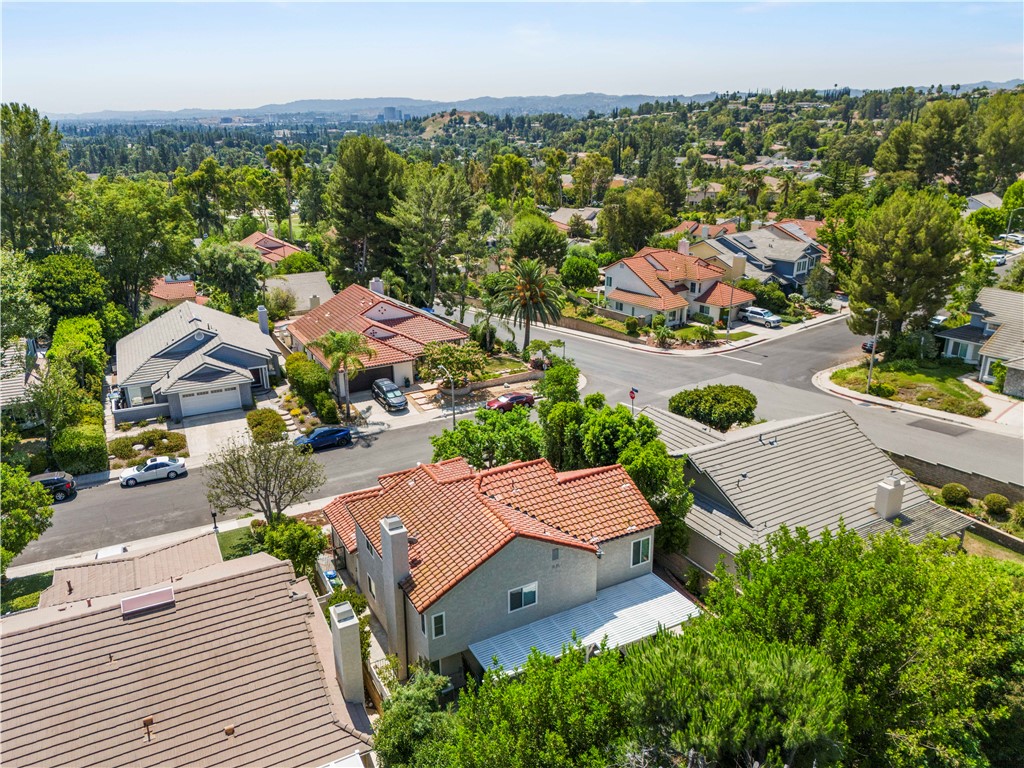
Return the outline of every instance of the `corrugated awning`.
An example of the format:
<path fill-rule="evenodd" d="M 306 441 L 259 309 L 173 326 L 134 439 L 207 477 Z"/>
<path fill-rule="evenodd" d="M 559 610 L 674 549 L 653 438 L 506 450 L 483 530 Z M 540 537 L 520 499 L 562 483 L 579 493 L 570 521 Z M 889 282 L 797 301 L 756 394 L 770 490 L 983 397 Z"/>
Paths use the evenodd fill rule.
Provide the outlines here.
<path fill-rule="evenodd" d="M 594 601 L 469 645 L 470 650 L 485 669 L 499 666 L 510 672 L 522 668 L 533 648 L 549 656 L 560 657 L 564 645 L 572 642 L 573 632 L 583 646 L 598 645 L 606 637 L 609 647 L 618 648 L 655 634 L 659 627 L 675 627 L 700 614 L 700 608 L 652 573 L 598 591 Z"/>

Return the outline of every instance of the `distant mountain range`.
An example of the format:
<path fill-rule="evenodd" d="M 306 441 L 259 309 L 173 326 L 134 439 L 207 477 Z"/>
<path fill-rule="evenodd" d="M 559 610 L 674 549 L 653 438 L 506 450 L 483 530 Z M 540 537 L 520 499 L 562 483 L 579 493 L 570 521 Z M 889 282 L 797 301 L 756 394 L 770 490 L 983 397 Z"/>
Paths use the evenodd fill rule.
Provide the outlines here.
<path fill-rule="evenodd" d="M 614 95 L 599 93 L 567 94 L 556 96 L 481 97 L 454 101 L 437 101 L 397 97 L 383 97 L 352 99 L 301 100 L 282 104 L 270 104 L 252 108 L 228 109 L 186 109 L 174 111 L 151 110 L 121 111 L 108 110 L 88 113 L 46 113 L 52 120 L 67 122 L 189 122 L 199 120 L 238 118 L 266 118 L 304 115 L 335 118 L 356 116 L 360 119 L 373 119 L 387 108 L 416 117 L 454 109 L 502 115 L 560 113 L 572 117 L 586 116 L 590 111 L 606 114 L 617 107 L 635 109 L 641 104 L 657 101 L 704 102 L 715 99 L 719 94 L 712 92 L 692 95 L 659 96 L 642 94 Z M 1024 81 L 1016 79 L 1003 82 L 985 81 L 960 85 L 962 93 L 978 87 L 993 89 L 1013 89 Z M 851 95 L 863 95 L 863 90 L 851 89 Z"/>

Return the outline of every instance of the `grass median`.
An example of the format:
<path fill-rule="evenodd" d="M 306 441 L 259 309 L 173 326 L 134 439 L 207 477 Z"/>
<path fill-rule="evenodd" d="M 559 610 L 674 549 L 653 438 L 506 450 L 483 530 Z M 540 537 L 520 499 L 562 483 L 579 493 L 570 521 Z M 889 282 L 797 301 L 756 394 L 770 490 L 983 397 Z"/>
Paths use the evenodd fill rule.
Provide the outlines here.
<path fill-rule="evenodd" d="M 871 394 L 885 399 L 912 404 L 941 411 L 973 417 L 982 417 L 990 410 L 981 400 L 981 394 L 967 386 L 960 378 L 975 371 L 974 366 L 954 361 L 936 361 L 896 360 L 898 361 L 876 363 L 872 377 Z M 866 360 L 859 365 L 835 371 L 831 376 L 831 380 L 838 385 L 865 394 L 869 364 Z"/>

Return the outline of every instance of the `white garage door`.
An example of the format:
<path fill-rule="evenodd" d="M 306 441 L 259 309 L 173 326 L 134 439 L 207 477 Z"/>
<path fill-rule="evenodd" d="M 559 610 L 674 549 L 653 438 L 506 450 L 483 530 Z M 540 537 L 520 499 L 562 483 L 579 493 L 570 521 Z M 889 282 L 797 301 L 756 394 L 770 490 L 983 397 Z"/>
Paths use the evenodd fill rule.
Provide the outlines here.
<path fill-rule="evenodd" d="M 241 408 L 240 394 L 237 386 L 230 387 L 212 388 L 208 390 L 181 394 L 182 416 L 190 416 L 232 409 Z"/>

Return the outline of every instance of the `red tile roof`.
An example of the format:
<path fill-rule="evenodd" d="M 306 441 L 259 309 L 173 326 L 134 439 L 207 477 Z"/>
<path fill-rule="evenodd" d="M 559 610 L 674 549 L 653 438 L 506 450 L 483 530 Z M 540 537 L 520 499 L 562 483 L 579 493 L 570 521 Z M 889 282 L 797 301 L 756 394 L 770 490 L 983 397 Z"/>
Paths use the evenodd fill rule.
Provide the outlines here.
<path fill-rule="evenodd" d="M 683 288 L 673 289 L 667 282 L 713 279 L 720 279 L 724 274 L 724 269 L 695 256 L 665 249 L 646 247 L 637 252 L 634 256 L 623 259 L 608 267 L 621 263 L 631 270 L 655 295 L 645 295 L 617 288 L 608 293 L 608 299 L 626 302 L 660 311 L 669 310 L 687 306 L 688 302 L 680 293 Z"/>
<path fill-rule="evenodd" d="M 193 300 L 197 298 L 196 286 L 193 280 L 167 282 L 166 276 L 154 280 L 149 292 L 151 297 L 168 302 Z"/>
<path fill-rule="evenodd" d="M 713 239 L 725 234 L 734 234 L 738 231 L 736 222 L 727 222 L 720 224 L 716 224 L 706 225 L 700 222 L 692 221 L 684 221 L 675 227 L 662 233 L 664 235 L 681 234 L 690 234 L 699 236 L 703 236 L 703 227 L 708 225 L 708 239 Z"/>
<path fill-rule="evenodd" d="M 455 459 L 380 476 L 378 489 L 358 491 L 341 496 L 325 508 L 325 513 L 346 544 L 355 537 L 353 525 L 358 525 L 378 553 L 381 547 L 379 520 L 396 514 L 415 538 L 410 544 L 410 576 L 401 584 L 417 611 L 421 613 L 517 536 L 595 552 L 599 543 L 658 525 L 660 521 L 624 469 L 620 465 L 558 475 L 547 461 L 517 462 L 498 468 L 476 472 L 461 458 Z"/>
<path fill-rule="evenodd" d="M 293 253 L 302 252 L 301 248 L 266 233 L 256 232 L 241 240 L 240 244 L 254 248 L 259 252 L 262 259 L 269 263 L 276 264 Z"/>
<path fill-rule="evenodd" d="M 432 341 L 456 342 L 467 338 L 467 334 L 443 321 L 418 310 L 375 293 L 361 286 L 353 284 L 295 321 L 289 327 L 291 334 L 305 346 L 329 331 L 355 331 L 364 335 L 376 353 L 374 357 L 363 360 L 365 365 L 376 367 L 414 360 L 422 354 L 423 346 Z M 310 349 L 315 358 L 323 364 L 327 362 L 318 351 Z"/>
<path fill-rule="evenodd" d="M 756 300 L 756 296 L 748 291 L 721 283 L 717 281 L 713 286 L 695 299 L 693 303 L 721 307 L 733 307 Z"/>

